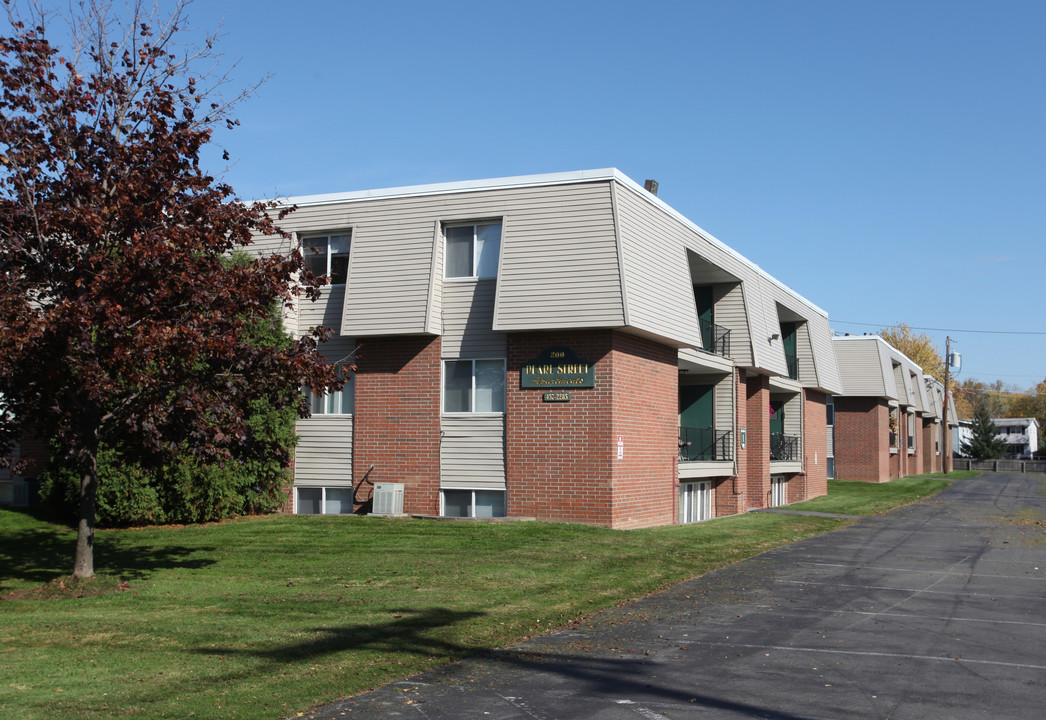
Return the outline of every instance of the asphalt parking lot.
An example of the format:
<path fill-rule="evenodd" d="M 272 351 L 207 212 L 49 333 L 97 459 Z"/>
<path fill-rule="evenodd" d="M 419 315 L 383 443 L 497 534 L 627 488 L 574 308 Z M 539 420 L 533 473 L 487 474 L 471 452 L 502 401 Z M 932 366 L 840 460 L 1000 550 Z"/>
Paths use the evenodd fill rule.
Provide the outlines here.
<path fill-rule="evenodd" d="M 308 719 L 385 718 L 533 720 L 578 719 L 596 720 L 758 718 L 1029 719 L 1046 714 L 1046 475 L 988 474 L 957 482 L 935 498 L 764 554 L 681 584 L 659 594 L 593 616 L 585 622 L 487 656 L 458 663 L 307 713 Z"/>

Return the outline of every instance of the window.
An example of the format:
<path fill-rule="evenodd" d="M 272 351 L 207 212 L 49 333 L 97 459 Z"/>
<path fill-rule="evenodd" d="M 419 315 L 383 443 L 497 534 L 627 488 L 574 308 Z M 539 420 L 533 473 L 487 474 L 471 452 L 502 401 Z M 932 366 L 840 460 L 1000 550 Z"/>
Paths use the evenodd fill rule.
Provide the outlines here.
<path fill-rule="evenodd" d="M 331 285 L 345 284 L 347 279 L 350 243 L 350 234 L 345 234 L 336 235 L 304 237 L 302 241 L 302 249 L 305 265 L 317 276 L 327 276 Z"/>
<path fill-rule="evenodd" d="M 346 373 L 345 378 L 346 382 L 342 390 L 320 394 L 315 393 L 310 389 L 306 387 L 305 392 L 309 406 L 313 415 L 351 415 L 354 411 L 354 379 L 352 375 Z"/>
<path fill-rule="evenodd" d="M 446 226 L 445 231 L 446 250 L 445 265 L 445 278 L 496 278 L 499 260 L 502 226 L 501 222 Z"/>
<path fill-rule="evenodd" d="M 311 515 L 344 514 L 351 514 L 353 509 L 352 489 L 344 487 L 295 487 L 296 493 L 295 513 Z"/>
<path fill-rule="evenodd" d="M 477 490 L 442 490 L 442 516 L 449 517 L 473 517 L 478 518 L 505 517 L 505 491 Z"/>
<path fill-rule="evenodd" d="M 680 523 L 684 524 L 706 520 L 711 517 L 711 482 L 698 482 L 696 483 L 686 483 L 680 486 L 679 506 L 680 510 Z"/>
<path fill-rule="evenodd" d="M 915 417 L 913 413 L 908 413 L 907 418 L 907 446 L 910 451 L 915 449 Z"/>
<path fill-rule="evenodd" d="M 505 393 L 506 379 L 505 360 L 444 360 L 444 373 L 443 392 L 444 398 L 443 411 L 449 413 L 503 413 L 505 409 Z"/>
<path fill-rule="evenodd" d="M 778 507 L 786 504 L 787 490 L 787 479 L 783 476 L 771 476 L 770 507 Z"/>
<path fill-rule="evenodd" d="M 833 426 L 835 418 L 834 419 L 835 413 L 834 396 L 828 395 L 826 398 L 826 426 Z"/>

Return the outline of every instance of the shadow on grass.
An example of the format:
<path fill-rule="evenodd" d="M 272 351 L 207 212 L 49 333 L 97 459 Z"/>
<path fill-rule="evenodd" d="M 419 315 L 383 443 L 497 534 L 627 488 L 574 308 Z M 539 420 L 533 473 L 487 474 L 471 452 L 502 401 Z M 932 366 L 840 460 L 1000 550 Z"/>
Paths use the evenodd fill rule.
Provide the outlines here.
<path fill-rule="evenodd" d="M 390 609 L 391 613 L 402 614 L 400 618 L 377 624 L 348 625 L 340 628 L 312 628 L 306 631 L 315 634 L 310 640 L 301 643 L 291 644 L 265 650 L 219 647 L 197 648 L 197 653 L 216 656 L 246 655 L 277 663 L 309 661 L 321 656 L 344 651 L 371 650 L 389 654 L 408 653 L 417 655 L 459 658 L 483 652 L 487 649 L 447 641 L 431 636 L 430 632 L 435 628 L 452 625 L 486 614 L 478 611 L 460 611 L 443 608 Z"/>
<path fill-rule="evenodd" d="M 27 582 L 44 584 L 57 577 L 71 575 L 75 550 L 75 534 L 68 528 L 53 529 L 36 529 L 5 532 L 0 527 L 0 591 L 11 589 L 11 581 Z M 96 536 L 95 555 L 95 569 L 100 574 L 115 576 L 128 581 L 142 579 L 157 570 L 178 568 L 195 569 L 214 564 L 214 559 L 192 556 L 212 552 L 215 548 L 168 545 L 152 547 L 148 546 L 126 546 L 111 534 L 104 537 Z M 27 512 L 31 516 L 43 519 L 37 513 Z"/>

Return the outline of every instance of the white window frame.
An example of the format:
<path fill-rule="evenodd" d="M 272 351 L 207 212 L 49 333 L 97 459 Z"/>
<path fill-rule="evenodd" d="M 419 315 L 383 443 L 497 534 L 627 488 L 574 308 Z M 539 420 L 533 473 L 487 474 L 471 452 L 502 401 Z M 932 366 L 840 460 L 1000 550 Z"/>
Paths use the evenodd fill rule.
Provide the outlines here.
<path fill-rule="evenodd" d="M 684 483 L 680 485 L 679 498 L 679 524 L 686 524 L 708 520 L 712 518 L 712 486 L 710 481 L 700 481 L 691 483 Z"/>
<path fill-rule="evenodd" d="M 504 500 L 503 505 L 506 513 L 502 515 L 494 515 L 490 517 L 507 517 L 507 494 L 506 490 L 496 489 L 456 488 L 448 487 L 440 489 L 440 517 L 446 517 L 445 493 L 449 491 L 452 492 L 467 492 L 471 493 L 471 497 L 469 505 L 469 513 L 468 518 L 476 518 L 476 492 L 497 492 L 502 494 Z"/>
<path fill-rule="evenodd" d="M 315 402 L 319 396 L 308 387 L 304 388 L 307 401 L 312 416 L 343 417 L 352 417 L 354 413 L 354 401 L 355 377 L 353 373 L 344 373 L 345 384 L 342 390 L 330 392 L 324 392 L 322 397 L 326 398 L 320 410 L 315 409 Z M 342 411 L 338 412 L 329 411 L 329 408 L 335 398 L 339 398 L 338 405 Z M 348 412 L 344 411 L 347 396 L 349 406 Z M 340 367 L 340 363 L 335 364 Z"/>
<path fill-rule="evenodd" d="M 444 278 L 451 281 L 468 280 L 474 280 L 488 278 L 496 278 L 500 263 L 501 247 L 503 243 L 504 225 L 502 218 L 469 222 L 462 222 L 444 223 L 443 228 L 444 254 Z M 465 228 L 472 227 L 471 271 L 469 275 L 449 275 L 450 264 L 447 260 L 449 255 L 447 237 L 447 231 L 454 228 Z M 498 238 L 497 256 L 493 273 L 480 275 L 479 227 L 495 225 L 499 227 Z"/>
<path fill-rule="evenodd" d="M 303 489 L 312 490 L 320 489 L 321 493 L 319 505 L 321 512 L 316 515 L 353 515 L 353 487 L 350 485 L 343 486 L 310 484 L 294 485 L 294 514 L 304 514 L 299 512 L 300 505 L 299 496 L 299 491 Z M 326 513 L 327 490 L 336 490 L 349 492 L 350 499 L 348 512 L 338 513 Z"/>
<path fill-rule="evenodd" d="M 317 241 L 322 239 L 326 241 L 326 271 L 320 276 L 332 279 L 331 273 L 332 257 L 334 257 L 331 252 L 331 239 L 343 237 L 347 239 L 349 246 L 349 250 L 343 254 L 346 258 L 346 279 L 341 282 L 329 282 L 333 286 L 342 286 L 347 284 L 348 268 L 348 259 L 351 253 L 352 237 L 351 229 L 342 231 L 326 233 L 312 234 L 305 234 L 300 236 L 301 250 L 305 262 L 308 263 L 309 257 L 313 253 L 306 247 L 308 243 Z"/>
<path fill-rule="evenodd" d="M 504 415 L 507 403 L 507 367 L 505 358 L 444 358 L 442 362 L 441 385 L 441 413 L 448 415 Z M 476 362 L 500 362 L 502 366 L 502 385 L 501 410 L 476 410 L 477 381 Z M 469 400 L 470 409 L 465 411 L 456 410 L 451 412 L 446 409 L 447 403 L 447 375 L 448 363 L 471 362 L 472 366 L 471 377 L 472 381 Z"/>

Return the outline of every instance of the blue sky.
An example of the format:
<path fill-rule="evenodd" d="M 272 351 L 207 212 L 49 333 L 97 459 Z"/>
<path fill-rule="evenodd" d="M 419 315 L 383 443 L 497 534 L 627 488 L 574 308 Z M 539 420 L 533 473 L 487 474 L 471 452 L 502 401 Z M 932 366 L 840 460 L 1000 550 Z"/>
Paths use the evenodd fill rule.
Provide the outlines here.
<path fill-rule="evenodd" d="M 1046 3 L 1036 2 L 765 0 L 705 2 L 459 2 L 204 0 L 191 7 L 195 25 L 209 28 L 224 16 L 226 58 L 240 61 L 232 79 L 241 86 L 272 72 L 273 77 L 239 108 L 240 128 L 217 138 L 235 160 L 224 176 L 243 198 L 297 195 L 615 166 L 635 180 L 658 179 L 663 200 L 827 311 L 836 331 L 860 333 L 902 321 L 918 327 L 950 329 L 964 358 L 962 375 L 1027 387 L 1046 378 L 1046 325 L 1042 289 L 1046 211 Z M 994 335 L 964 332 L 971 329 L 1041 332 L 1035 335 Z M 943 351 L 945 332 L 930 332 Z"/>

